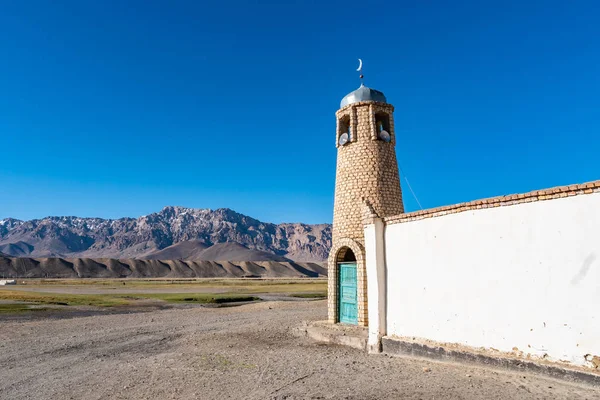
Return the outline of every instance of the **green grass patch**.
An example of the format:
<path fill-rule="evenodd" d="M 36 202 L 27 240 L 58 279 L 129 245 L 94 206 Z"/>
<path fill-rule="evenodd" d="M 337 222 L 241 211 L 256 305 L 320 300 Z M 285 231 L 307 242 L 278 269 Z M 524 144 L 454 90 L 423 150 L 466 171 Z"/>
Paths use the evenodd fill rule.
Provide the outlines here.
<path fill-rule="evenodd" d="M 294 293 L 290 294 L 290 297 L 300 298 L 315 299 L 326 298 L 328 293 L 324 292 L 319 292 L 317 293 Z"/>
<path fill-rule="evenodd" d="M 218 304 L 236 302 L 259 301 L 258 294 L 269 294 L 286 295 L 302 298 L 325 298 L 327 291 L 327 281 L 322 279 L 156 279 L 40 279 L 24 281 L 26 286 L 33 286 L 35 291 L 8 289 L 0 290 L 0 300 L 7 300 L 16 302 L 43 305 L 108 307 L 131 305 L 140 301 L 161 301 L 176 303 Z M 43 290 L 51 286 L 53 291 L 61 291 L 70 292 L 77 284 L 97 293 L 51 293 Z M 115 287 L 126 293 L 113 293 Z M 134 293 L 141 289 L 151 293 Z M 132 290 L 121 290 L 132 287 Z"/>
<path fill-rule="evenodd" d="M 258 297 L 233 294 L 208 294 L 204 293 L 200 294 L 188 293 L 175 294 L 165 293 L 154 293 L 150 294 L 140 294 L 118 295 L 114 295 L 114 297 L 139 300 L 144 299 L 155 299 L 173 303 L 190 303 L 213 304 L 218 304 L 236 302 L 243 302 L 256 301 L 260 300 Z"/>
<path fill-rule="evenodd" d="M 75 286 L 88 287 L 95 290 L 106 291 L 108 295 L 113 288 L 121 290 L 129 288 L 146 290 L 150 291 L 155 288 L 164 291 L 171 291 L 176 293 L 181 290 L 203 293 L 225 293 L 229 295 L 236 294 L 240 295 L 273 294 L 326 293 L 327 289 L 327 281 L 323 279 L 312 279 L 308 278 L 298 279 L 238 279 L 234 278 L 222 279 L 130 279 L 44 279 L 23 281 L 25 286 L 32 286 L 41 292 L 47 287 L 57 288 L 62 286 L 66 288 Z"/>
<path fill-rule="evenodd" d="M 117 298 L 113 296 L 105 295 L 66 294 L 38 292 L 30 292 L 6 290 L 0 291 L 0 299 L 40 304 L 74 306 L 90 306 L 107 307 L 120 305 L 124 305 L 128 303 L 125 299 Z"/>
<path fill-rule="evenodd" d="M 249 295 L 230 294 L 192 293 L 167 293 L 103 294 L 95 295 L 30 292 L 2 290 L 0 293 L 0 299 L 37 304 L 73 306 L 85 306 L 108 307 L 131 304 L 132 302 L 142 300 L 156 300 L 174 303 L 186 303 L 217 304 L 236 302 L 244 302 L 261 300 L 257 297 Z M 7 306 L 17 306 L 14 304 L 7 304 Z M 19 304 L 22 308 L 27 305 Z"/>
<path fill-rule="evenodd" d="M 30 312 L 45 311 L 49 308 L 37 307 L 31 307 L 31 305 L 23 304 L 0 304 L 0 314 L 6 314 L 19 313 Z"/>
<path fill-rule="evenodd" d="M 229 293 L 237 293 L 256 294 L 260 293 L 269 294 L 288 294 L 306 292 L 318 292 L 326 290 L 327 284 L 325 281 L 324 283 L 282 284 L 256 285 L 238 285 L 220 286 L 221 290 L 224 286 Z M 215 287 L 217 290 L 219 287 Z"/>
<path fill-rule="evenodd" d="M 179 287 L 213 289 L 227 289 L 227 291 L 244 291 L 256 293 L 286 293 L 308 291 L 317 291 L 326 290 L 328 280 L 321 278 L 283 279 L 275 279 L 261 278 L 255 279 L 233 278 L 208 278 L 186 279 L 164 279 L 160 278 L 148 279 L 127 278 L 123 279 L 91 279 L 33 279 L 19 280 L 19 284 L 35 286 L 81 286 L 114 287 L 122 288 L 127 287 L 142 287 L 146 288 L 159 287 Z"/>

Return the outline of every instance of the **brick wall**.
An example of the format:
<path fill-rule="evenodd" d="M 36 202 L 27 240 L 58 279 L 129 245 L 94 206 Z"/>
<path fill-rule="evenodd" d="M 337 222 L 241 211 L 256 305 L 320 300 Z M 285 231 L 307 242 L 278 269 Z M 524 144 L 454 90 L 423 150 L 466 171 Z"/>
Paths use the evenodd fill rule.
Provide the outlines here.
<path fill-rule="evenodd" d="M 380 217 L 397 215 L 404 212 L 395 149 L 396 141 L 392 105 L 371 101 L 366 101 L 348 105 L 337 112 L 336 147 L 338 147 L 332 241 L 332 248 L 328 262 L 329 272 L 329 320 L 336 323 L 338 319 L 337 299 L 338 285 L 337 265 L 339 252 L 347 246 L 352 249 L 357 259 L 358 309 L 358 324 L 364 326 L 368 324 L 366 289 L 367 285 L 364 258 L 364 239 L 363 210 L 366 204 L 374 214 Z M 384 113 L 388 115 L 391 141 L 387 143 L 378 139 L 375 114 Z M 351 141 L 347 144 L 340 147 L 338 140 L 343 131 L 341 120 L 350 120 Z"/>

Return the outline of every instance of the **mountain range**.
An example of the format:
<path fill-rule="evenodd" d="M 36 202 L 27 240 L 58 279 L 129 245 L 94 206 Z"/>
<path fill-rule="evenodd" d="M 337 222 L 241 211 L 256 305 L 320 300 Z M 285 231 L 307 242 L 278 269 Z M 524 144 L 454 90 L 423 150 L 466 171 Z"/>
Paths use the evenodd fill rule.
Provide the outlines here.
<path fill-rule="evenodd" d="M 52 217 L 23 221 L 11 218 L 0 220 L 0 252 L 10 257 L 33 258 L 79 258 L 218 261 L 255 262 L 262 261 L 285 262 L 323 262 L 327 257 L 331 244 L 331 224 L 312 225 L 299 223 L 266 223 L 226 208 L 214 210 L 167 206 L 159 212 L 136 218 L 104 219 L 100 218 Z"/>

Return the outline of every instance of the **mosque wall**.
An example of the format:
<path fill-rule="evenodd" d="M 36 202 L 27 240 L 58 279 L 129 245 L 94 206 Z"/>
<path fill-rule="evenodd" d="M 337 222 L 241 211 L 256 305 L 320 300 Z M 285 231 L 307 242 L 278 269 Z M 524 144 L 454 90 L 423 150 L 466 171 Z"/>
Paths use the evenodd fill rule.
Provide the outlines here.
<path fill-rule="evenodd" d="M 375 347 L 382 336 L 424 340 L 509 353 L 520 357 L 546 360 L 599 368 L 600 362 L 600 181 L 585 184 L 567 186 L 517 195 L 500 197 L 399 215 L 367 223 L 365 227 L 365 245 L 369 306 L 369 344 Z"/>

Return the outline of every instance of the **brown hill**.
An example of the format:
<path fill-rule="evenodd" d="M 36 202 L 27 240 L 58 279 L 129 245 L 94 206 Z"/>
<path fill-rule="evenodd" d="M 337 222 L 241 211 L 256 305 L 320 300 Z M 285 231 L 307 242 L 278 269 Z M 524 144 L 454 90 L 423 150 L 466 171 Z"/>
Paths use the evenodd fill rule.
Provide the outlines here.
<path fill-rule="evenodd" d="M 102 259 L 77 258 L 73 259 L 49 258 L 12 258 L 0 256 L 0 276 L 12 278 L 161 278 L 182 278 L 241 277 L 313 277 L 326 276 L 327 272 L 326 268 L 323 264 L 286 261 L 207 261 L 203 260 L 191 261 L 178 260 Z"/>
<path fill-rule="evenodd" d="M 179 242 L 164 249 L 153 252 L 142 258 L 149 259 L 174 260 L 181 259 L 188 260 L 199 259 L 200 254 L 210 246 L 199 240 L 191 240 L 189 241 Z"/>
<path fill-rule="evenodd" d="M 29 244 L 22 241 L 19 241 L 15 243 L 11 243 L 0 245 L 0 255 L 3 254 L 9 255 L 16 257 L 20 257 L 29 255 L 33 250 L 33 246 L 29 245 Z"/>
<path fill-rule="evenodd" d="M 183 260 L 206 261 L 271 261 L 286 262 L 291 260 L 284 257 L 267 252 L 254 249 L 250 249 L 238 243 L 233 242 L 219 243 L 209 246 L 198 240 L 177 243 L 162 250 L 151 253 L 141 258 L 145 259 L 166 260 Z"/>
<path fill-rule="evenodd" d="M 228 242 L 226 243 L 218 243 L 202 251 L 197 254 L 195 260 L 218 261 L 271 261 L 286 262 L 291 260 L 284 257 L 270 253 L 254 249 L 250 249 L 238 243 L 232 242 Z"/>

